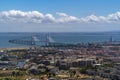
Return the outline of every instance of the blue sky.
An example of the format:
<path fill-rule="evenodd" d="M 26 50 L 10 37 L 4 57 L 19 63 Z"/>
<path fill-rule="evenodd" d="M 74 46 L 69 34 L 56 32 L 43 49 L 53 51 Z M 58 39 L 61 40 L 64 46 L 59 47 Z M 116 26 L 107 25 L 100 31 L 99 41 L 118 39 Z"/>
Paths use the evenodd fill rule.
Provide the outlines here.
<path fill-rule="evenodd" d="M 84 16 L 89 14 L 93 14 L 92 13 L 94 14 L 101 15 L 106 15 L 110 13 L 116 12 L 116 11 L 120 10 L 120 0 L 98 0 L 100 1 L 96 0 L 75 0 L 77 1 L 71 0 L 23 0 L 25 1 L 19 0 L 0 0 L 0 11 L 9 10 L 19 10 L 28 11 L 35 10 L 45 13 L 50 13 L 55 14 L 57 12 L 62 12 L 70 14 L 76 16 Z"/>
<path fill-rule="evenodd" d="M 120 0 L 0 0 L 0 23 L 1 27 L 0 32 L 87 32 L 106 31 L 115 31 L 120 29 L 119 24 L 120 26 L 120 4 L 119 6 Z"/>

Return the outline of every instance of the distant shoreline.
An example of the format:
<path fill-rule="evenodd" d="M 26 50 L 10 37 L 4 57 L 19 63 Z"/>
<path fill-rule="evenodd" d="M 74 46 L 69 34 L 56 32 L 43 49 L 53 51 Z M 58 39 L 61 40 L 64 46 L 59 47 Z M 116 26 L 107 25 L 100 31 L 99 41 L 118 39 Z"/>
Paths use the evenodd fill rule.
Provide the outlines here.
<path fill-rule="evenodd" d="M 17 50 L 28 49 L 28 47 L 14 47 L 10 48 L 0 48 L 0 50 Z"/>

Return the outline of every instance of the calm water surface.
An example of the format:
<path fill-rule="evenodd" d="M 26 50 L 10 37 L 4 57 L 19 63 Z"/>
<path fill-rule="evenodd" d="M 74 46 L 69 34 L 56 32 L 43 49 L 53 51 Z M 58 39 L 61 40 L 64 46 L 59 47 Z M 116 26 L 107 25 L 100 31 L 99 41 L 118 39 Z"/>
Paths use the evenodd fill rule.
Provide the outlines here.
<path fill-rule="evenodd" d="M 113 40 L 118 41 L 120 41 L 120 32 L 106 32 L 104 33 L 0 33 L 0 48 L 4 48 L 17 47 L 23 47 L 23 45 L 13 44 L 12 44 L 7 41 L 14 39 L 26 39 L 30 40 L 30 37 L 34 35 L 36 35 L 40 40 L 44 40 L 46 36 L 46 34 L 49 34 L 50 37 L 53 38 L 56 43 L 75 43 L 73 44 L 77 43 L 86 42 L 84 43 L 91 42 L 98 42 L 109 41 L 109 40 L 112 35 L 113 39 Z M 41 45 L 43 44 L 45 43 L 41 43 Z"/>

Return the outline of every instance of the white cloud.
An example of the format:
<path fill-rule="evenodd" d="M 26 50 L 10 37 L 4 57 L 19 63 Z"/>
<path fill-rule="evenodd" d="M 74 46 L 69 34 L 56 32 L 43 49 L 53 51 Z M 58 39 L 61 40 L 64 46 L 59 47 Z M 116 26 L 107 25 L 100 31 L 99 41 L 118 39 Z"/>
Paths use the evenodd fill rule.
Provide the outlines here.
<path fill-rule="evenodd" d="M 41 13 L 37 11 L 33 11 L 25 12 L 18 10 L 9 10 L 11 11 L 6 11 L 0 12 L 0 19 L 1 19 L 5 22 L 15 22 L 13 21 L 18 22 L 22 22 L 26 23 L 29 22 L 33 22 L 34 24 L 34 22 L 38 23 L 42 23 L 41 22 L 44 17 L 45 16 Z"/>
<path fill-rule="evenodd" d="M 57 12 L 56 14 L 59 16 L 63 17 L 67 17 L 68 15 L 65 13 L 61 13 Z"/>
<path fill-rule="evenodd" d="M 120 22 L 120 12 L 115 12 L 117 13 L 110 14 L 106 16 L 98 16 L 92 15 L 82 18 L 81 19 L 82 22 L 85 22 L 92 23 L 90 22 L 94 23 L 99 22 L 100 23 L 104 23 L 102 22 L 107 23 L 111 23 L 118 22 L 116 23 Z"/>
<path fill-rule="evenodd" d="M 38 24 L 42 23 L 40 24 L 45 23 L 116 23 L 114 22 L 119 23 L 120 21 L 120 12 L 112 13 L 114 14 L 109 14 L 106 16 L 101 16 L 91 15 L 84 17 L 81 18 L 69 15 L 65 13 L 60 13 L 58 12 L 56 13 L 57 17 L 54 16 L 54 15 L 47 13 L 48 14 L 44 14 L 38 11 L 26 11 L 26 12 L 18 10 L 12 10 L 8 11 L 1 11 L 0 14 L 0 23 L 12 23 L 10 22 L 15 23 L 15 22 L 24 23 L 40 23 Z"/>
<path fill-rule="evenodd" d="M 116 22 L 120 21 L 120 12 L 116 12 L 116 13 L 108 15 L 107 17 L 108 21 L 112 22 Z"/>
<path fill-rule="evenodd" d="M 70 23 L 79 22 L 81 20 L 79 18 L 72 16 L 70 16 L 64 13 L 56 13 L 59 17 L 57 20 L 58 23 Z"/>
<path fill-rule="evenodd" d="M 56 21 L 55 17 L 51 14 L 46 14 L 43 19 L 42 22 L 43 23 L 55 23 Z"/>
<path fill-rule="evenodd" d="M 99 16 L 91 15 L 84 18 L 81 18 L 81 22 L 94 23 L 101 22 L 99 23 L 103 22 L 107 22 L 106 17 L 102 16 Z"/>

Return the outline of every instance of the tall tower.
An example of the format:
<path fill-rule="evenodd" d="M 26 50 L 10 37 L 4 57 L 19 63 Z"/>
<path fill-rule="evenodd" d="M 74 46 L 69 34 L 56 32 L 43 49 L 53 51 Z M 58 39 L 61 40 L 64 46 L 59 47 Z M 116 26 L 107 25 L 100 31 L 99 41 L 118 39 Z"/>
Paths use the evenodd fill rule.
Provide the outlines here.
<path fill-rule="evenodd" d="M 46 46 L 50 45 L 49 44 L 49 35 L 46 35 Z"/>
<path fill-rule="evenodd" d="M 110 40 L 108 41 L 113 42 L 113 40 L 112 36 L 110 36 Z"/>

